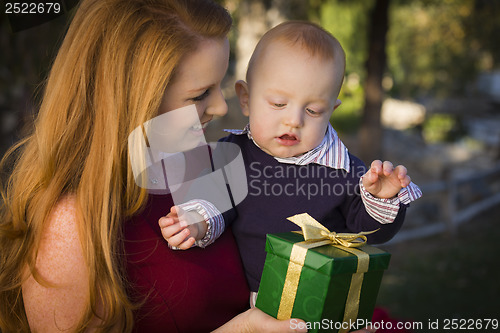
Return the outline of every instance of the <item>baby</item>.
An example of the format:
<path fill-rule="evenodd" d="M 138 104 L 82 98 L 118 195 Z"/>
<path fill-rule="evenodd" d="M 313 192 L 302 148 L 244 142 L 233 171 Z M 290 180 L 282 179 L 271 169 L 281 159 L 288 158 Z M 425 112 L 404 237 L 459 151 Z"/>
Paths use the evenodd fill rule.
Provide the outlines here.
<path fill-rule="evenodd" d="M 198 238 L 198 245 L 205 246 L 216 239 L 222 228 L 231 225 L 238 245 L 251 291 L 257 292 L 265 259 L 265 234 L 297 230 L 297 226 L 285 219 L 293 215 L 307 212 L 331 231 L 342 232 L 378 231 L 368 236 L 368 241 L 372 243 L 384 242 L 392 238 L 402 225 L 407 205 L 422 195 L 420 189 L 412 183 L 404 165 L 395 167 L 389 162 L 374 161 L 368 171 L 360 159 L 350 154 L 329 122 L 331 115 L 340 104 L 338 97 L 342 85 L 345 68 L 345 54 L 340 44 L 332 35 L 313 23 L 292 21 L 281 24 L 267 32 L 258 43 L 249 63 L 246 80 L 236 82 L 235 88 L 243 113 L 249 117 L 249 123 L 244 130 L 234 131 L 220 141 L 235 143 L 240 147 L 244 159 L 249 190 L 245 199 L 231 210 L 222 214 L 208 214 L 200 208 L 204 203 L 187 204 L 184 208 L 173 207 L 169 214 L 159 220 L 163 235 L 172 247 L 190 248 Z M 208 223 L 189 224 L 178 216 L 184 211 L 190 211 L 185 215 Z M 208 203 L 210 212 L 217 208 Z"/>

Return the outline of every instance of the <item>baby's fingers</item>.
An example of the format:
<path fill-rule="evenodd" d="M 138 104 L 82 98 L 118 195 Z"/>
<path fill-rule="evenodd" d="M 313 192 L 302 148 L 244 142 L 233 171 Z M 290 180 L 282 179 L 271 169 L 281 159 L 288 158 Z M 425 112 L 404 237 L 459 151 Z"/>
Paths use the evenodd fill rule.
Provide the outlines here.
<path fill-rule="evenodd" d="M 176 219 L 169 217 L 161 217 L 158 222 L 160 227 L 162 231 L 163 237 L 168 238 L 172 236 L 180 231 L 186 227 L 186 223 L 180 222 Z"/>
<path fill-rule="evenodd" d="M 392 163 L 389 161 L 384 161 L 383 164 L 383 172 L 385 176 L 389 176 L 393 172 L 394 168 Z"/>
<path fill-rule="evenodd" d="M 395 169 L 394 171 L 396 174 L 400 182 L 401 186 L 403 188 L 408 186 L 411 181 L 410 177 L 407 174 L 407 168 L 402 165 L 398 165 Z"/>
<path fill-rule="evenodd" d="M 172 206 L 168 215 L 171 216 L 182 217 L 185 213 L 185 212 L 181 207 L 177 206 Z"/>
<path fill-rule="evenodd" d="M 158 220 L 158 221 L 160 228 L 165 228 L 174 224 L 178 222 L 169 214 L 169 215 L 162 217 Z"/>
<path fill-rule="evenodd" d="M 383 164 L 381 160 L 374 160 L 371 164 L 370 169 L 369 171 L 373 173 L 380 174 L 382 173 L 383 169 Z"/>
<path fill-rule="evenodd" d="M 379 160 L 374 160 L 371 164 L 369 169 L 363 177 L 363 185 L 367 188 L 374 184 L 375 183 L 379 180 L 379 175 L 382 175 L 383 168 L 382 167 L 382 162 Z"/>
<path fill-rule="evenodd" d="M 407 174 L 407 168 L 402 165 L 398 165 L 394 170 L 395 173 L 397 174 L 398 178 L 403 179 Z"/>
<path fill-rule="evenodd" d="M 180 244 L 175 247 L 177 247 L 183 250 L 186 250 L 190 248 L 194 245 L 195 241 L 195 238 L 193 237 L 189 237 L 188 239 L 184 241 Z"/>
<path fill-rule="evenodd" d="M 170 246 L 181 247 L 181 244 L 185 241 L 186 241 L 190 234 L 189 230 L 186 228 L 179 230 L 177 233 L 171 234 L 172 229 L 168 230 L 166 229 L 172 228 L 178 226 L 178 224 L 175 225 L 167 228 L 162 229 L 162 234 L 165 239 L 166 239 Z M 194 237 L 189 237 L 192 238 Z"/>

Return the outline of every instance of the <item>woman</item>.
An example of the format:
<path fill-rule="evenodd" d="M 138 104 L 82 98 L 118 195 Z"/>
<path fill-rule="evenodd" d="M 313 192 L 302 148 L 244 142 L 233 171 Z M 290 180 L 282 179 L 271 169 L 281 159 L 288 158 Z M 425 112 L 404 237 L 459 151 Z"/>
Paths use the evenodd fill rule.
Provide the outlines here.
<path fill-rule="evenodd" d="M 184 331 L 211 330 L 226 322 L 219 331 L 291 331 L 289 321 L 280 322 L 255 309 L 235 315 L 247 308 L 248 292 L 231 233 L 207 251 L 197 251 L 189 257 L 180 258 L 184 253 L 167 252 L 157 224 L 157 211 L 165 212 L 172 203 L 169 196 L 152 196 L 136 184 L 128 156 L 127 137 L 134 129 L 163 112 L 194 103 L 202 124 L 228 111 L 219 86 L 227 68 L 228 44 L 226 37 L 231 25 L 231 18 L 223 8 L 209 0 L 83 0 L 80 5 L 52 67 L 33 133 L 10 150 L 2 162 L 2 168 L 12 165 L 11 174 L 2 188 L 3 201 L 0 225 L 0 330 L 5 333 L 13 331 L 53 332 L 58 330 L 79 331 Z M 158 234 L 148 225 L 153 222 Z"/>

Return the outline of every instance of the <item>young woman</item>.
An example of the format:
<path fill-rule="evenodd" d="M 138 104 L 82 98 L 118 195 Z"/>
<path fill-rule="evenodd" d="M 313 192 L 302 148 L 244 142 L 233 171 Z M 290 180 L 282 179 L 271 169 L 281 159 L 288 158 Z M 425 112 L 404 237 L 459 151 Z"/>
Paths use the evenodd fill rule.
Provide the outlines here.
<path fill-rule="evenodd" d="M 58 331 L 147 332 L 208 331 L 220 326 L 219 331 L 291 331 L 289 321 L 280 322 L 255 309 L 247 310 L 248 290 L 232 235 L 226 232 L 223 238 L 206 250 L 170 251 L 161 236 L 156 220 L 172 203 L 170 196 L 153 196 L 136 184 L 130 163 L 127 140 L 133 130 L 164 112 L 187 105 L 195 105 L 201 124 L 227 112 L 220 85 L 227 68 L 229 50 L 226 37 L 232 21 L 225 9 L 209 0 L 82 0 L 52 67 L 32 134 L 11 149 L 2 161 L 2 170 L 11 173 L 2 188 L 0 227 L 0 329 L 4 333 L 16 331 L 54 332 Z"/>

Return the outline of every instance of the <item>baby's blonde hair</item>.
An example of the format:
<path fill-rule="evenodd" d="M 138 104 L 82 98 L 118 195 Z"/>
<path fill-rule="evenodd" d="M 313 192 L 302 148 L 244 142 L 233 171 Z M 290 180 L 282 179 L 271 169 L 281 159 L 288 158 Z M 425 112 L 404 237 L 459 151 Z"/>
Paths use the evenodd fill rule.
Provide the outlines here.
<path fill-rule="evenodd" d="M 196 50 L 202 39 L 224 39 L 232 25 L 231 17 L 224 8 L 210 0 L 82 0 L 51 69 L 33 133 L 11 149 L 2 160 L 1 171 L 11 174 L 1 187 L 2 201 L 0 211 L 0 330 L 4 332 L 30 331 L 23 304 L 21 286 L 26 276 L 23 272 L 30 272 L 40 284 L 48 285 L 37 272 L 35 266 L 41 236 L 49 214 L 59 200 L 66 195 L 75 195 L 80 237 L 89 274 L 89 295 L 86 309 L 76 327 L 71 331 L 84 332 L 97 314 L 98 304 L 103 310 L 100 331 L 130 332 L 133 326 L 133 305 L 126 293 L 126 278 L 123 271 L 122 224 L 124 220 L 140 211 L 147 198 L 147 193 L 136 185 L 128 158 L 127 139 L 132 130 L 156 116 L 165 90 L 184 56 Z"/>
<path fill-rule="evenodd" d="M 282 42 L 292 47 L 296 47 L 298 51 L 306 51 L 313 57 L 318 57 L 323 60 L 334 60 L 336 65 L 343 70 L 337 71 L 337 78 L 338 86 L 336 90 L 337 95 L 342 85 L 345 71 L 345 53 L 339 41 L 331 34 L 320 26 L 314 23 L 306 21 L 287 21 L 276 26 L 265 33 L 256 46 L 249 62 L 246 77 L 247 82 L 250 84 L 252 74 L 265 52 L 267 47 L 277 42 Z"/>

